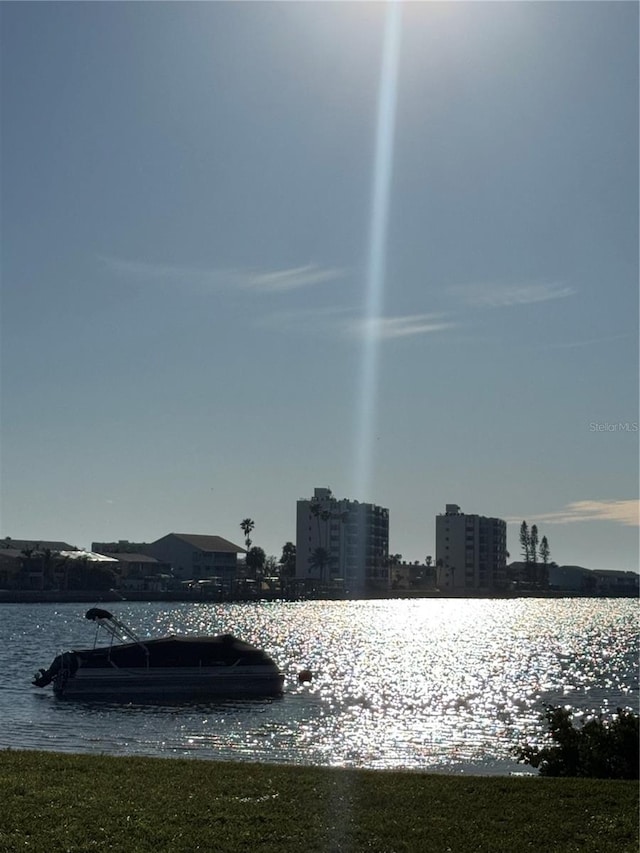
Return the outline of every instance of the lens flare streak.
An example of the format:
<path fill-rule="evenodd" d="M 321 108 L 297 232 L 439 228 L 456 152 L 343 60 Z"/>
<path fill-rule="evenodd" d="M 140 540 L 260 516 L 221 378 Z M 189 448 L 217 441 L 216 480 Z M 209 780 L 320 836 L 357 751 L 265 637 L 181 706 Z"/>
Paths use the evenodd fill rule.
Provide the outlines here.
<path fill-rule="evenodd" d="M 363 499 L 369 494 L 373 475 L 373 437 L 375 433 L 379 346 L 378 325 L 383 312 L 389 213 L 392 178 L 398 72 L 401 36 L 401 3 L 393 1 L 387 5 L 382 62 L 379 88 L 368 254 L 364 310 L 364 335 L 361 360 L 358 415 L 355 436 L 355 493 Z"/>

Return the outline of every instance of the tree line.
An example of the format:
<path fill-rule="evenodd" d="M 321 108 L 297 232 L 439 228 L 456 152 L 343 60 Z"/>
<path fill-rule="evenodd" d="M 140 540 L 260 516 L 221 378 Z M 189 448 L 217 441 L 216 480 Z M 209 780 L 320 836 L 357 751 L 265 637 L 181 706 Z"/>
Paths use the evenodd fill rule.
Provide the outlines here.
<path fill-rule="evenodd" d="M 253 579 L 260 580 L 266 577 L 278 576 L 282 578 L 295 578 L 296 552 L 296 546 L 291 542 L 286 542 L 283 546 L 280 558 L 273 555 L 267 556 L 263 548 L 252 544 L 251 535 L 255 527 L 255 521 L 248 517 L 240 521 L 240 527 L 245 535 L 245 544 L 246 552 L 245 565 L 248 573 Z"/>

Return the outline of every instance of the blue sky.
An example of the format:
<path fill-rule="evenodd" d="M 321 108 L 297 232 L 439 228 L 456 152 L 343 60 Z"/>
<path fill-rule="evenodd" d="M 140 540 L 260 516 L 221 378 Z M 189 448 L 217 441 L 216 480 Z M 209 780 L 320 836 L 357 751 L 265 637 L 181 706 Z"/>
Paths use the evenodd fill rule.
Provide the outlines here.
<path fill-rule="evenodd" d="M 254 541 L 271 555 L 295 537 L 295 501 L 329 485 L 336 496 L 381 504 L 390 509 L 391 549 L 414 561 L 435 552 L 435 515 L 453 501 L 465 510 L 510 520 L 508 548 L 517 557 L 519 521 L 536 522 L 556 561 L 599 568 L 638 569 L 638 5 L 634 3 L 410 3 L 390 13 L 384 3 L 52 3 L 2 3 L 2 303 L 2 536 L 63 539 L 80 546 L 108 538 L 152 540 L 171 531 L 218 534 L 241 544 L 240 520 L 255 519 Z"/>

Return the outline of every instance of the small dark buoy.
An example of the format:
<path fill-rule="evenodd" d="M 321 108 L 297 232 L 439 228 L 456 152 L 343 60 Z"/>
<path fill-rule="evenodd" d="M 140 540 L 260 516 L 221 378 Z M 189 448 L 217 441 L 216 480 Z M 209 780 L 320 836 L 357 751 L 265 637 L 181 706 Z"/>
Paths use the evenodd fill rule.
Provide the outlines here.
<path fill-rule="evenodd" d="M 305 669 L 300 671 L 298 675 L 298 679 L 299 683 L 311 682 L 313 677 L 310 669 Z"/>

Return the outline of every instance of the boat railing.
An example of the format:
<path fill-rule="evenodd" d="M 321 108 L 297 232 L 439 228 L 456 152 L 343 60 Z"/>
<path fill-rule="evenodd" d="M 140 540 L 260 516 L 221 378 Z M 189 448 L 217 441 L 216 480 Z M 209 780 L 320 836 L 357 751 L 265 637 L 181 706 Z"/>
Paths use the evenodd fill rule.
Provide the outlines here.
<path fill-rule="evenodd" d="M 85 615 L 86 619 L 93 621 L 110 635 L 112 639 L 121 642 L 131 641 L 140 647 L 145 653 L 147 666 L 149 666 L 149 651 L 147 647 L 131 628 L 112 615 L 109 611 L 99 608 L 91 608 Z"/>

